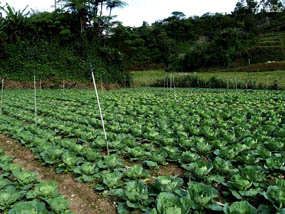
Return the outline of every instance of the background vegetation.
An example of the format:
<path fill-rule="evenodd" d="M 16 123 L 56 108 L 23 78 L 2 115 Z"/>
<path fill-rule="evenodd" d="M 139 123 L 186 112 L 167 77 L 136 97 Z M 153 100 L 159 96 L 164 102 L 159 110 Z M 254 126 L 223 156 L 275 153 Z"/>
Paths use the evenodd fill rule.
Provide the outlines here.
<path fill-rule="evenodd" d="M 168 71 L 180 72 L 207 71 L 211 68 L 226 68 L 236 66 L 248 65 L 248 59 L 250 59 L 252 64 L 270 61 L 279 61 L 284 59 L 283 32 L 285 28 L 284 23 L 284 6 L 281 1 L 273 0 L 264 1 L 244 0 L 240 0 L 237 4 L 234 10 L 231 14 L 207 13 L 201 16 L 187 17 L 182 12 L 173 12 L 170 17 L 156 22 L 151 25 L 145 22 L 142 26 L 137 28 L 127 27 L 120 25 L 113 29 L 113 34 L 110 40 L 110 44 L 120 50 L 127 62 L 127 68 L 130 70 L 138 70 L 164 68 Z"/>
<path fill-rule="evenodd" d="M 187 80 L 188 76 L 194 77 L 198 77 L 204 81 L 207 81 L 213 77 L 224 80 L 225 82 L 230 81 L 234 83 L 235 79 L 239 82 L 246 83 L 250 81 L 254 82 L 258 85 L 263 85 L 266 90 L 267 86 L 271 86 L 275 84 L 277 79 L 279 88 L 285 88 L 285 71 L 283 70 L 272 71 L 256 72 L 243 72 L 223 71 L 223 70 L 212 72 L 201 72 L 191 74 L 187 73 L 173 73 L 175 72 L 170 73 L 163 70 L 151 70 L 149 71 L 137 71 L 131 72 L 132 77 L 134 86 L 138 87 L 141 86 L 149 86 L 153 85 L 157 82 L 159 82 L 160 87 L 166 87 L 166 83 L 164 83 L 164 79 L 169 79 L 174 76 L 176 81 L 181 78 L 187 83 L 182 83 L 189 86 Z M 176 82 L 176 87 L 178 86 Z M 227 87 L 225 84 L 225 88 Z M 202 86 L 205 87 L 205 85 Z"/>
<path fill-rule="evenodd" d="M 129 75 L 125 71 L 122 54 L 116 49 L 105 45 L 108 36 L 108 32 L 113 24 L 111 12 L 114 7 L 122 7 L 126 3 L 116 0 L 111 1 L 103 0 L 98 1 L 74 0 L 61 0 L 64 6 L 63 9 L 56 9 L 54 12 L 26 13 L 26 9 L 21 11 L 17 11 L 8 5 L 1 7 L 4 16 L 0 20 L 0 71 L 3 77 L 10 79 L 21 80 L 32 80 L 35 73 L 39 78 L 49 78 L 53 77 L 63 79 L 85 81 L 90 79 L 90 63 L 92 63 L 95 70 L 96 75 L 102 78 L 105 83 L 120 83 L 124 80 L 130 81 Z M 102 15 L 105 9 L 109 10 L 109 16 Z"/>
<path fill-rule="evenodd" d="M 207 13 L 201 16 L 187 17 L 182 13 L 177 11 L 173 12 L 170 17 L 157 21 L 151 25 L 145 22 L 139 27 L 128 27 L 119 22 L 114 22 L 112 12 L 114 8 L 127 6 L 125 2 L 118 0 L 57 0 L 63 7 L 52 12 L 35 12 L 27 13 L 25 9 L 16 12 L 10 5 L 1 6 L 0 31 L 0 75 L 5 78 L 17 80 L 32 80 L 34 73 L 41 78 L 54 78 L 81 81 L 90 81 L 89 65 L 93 62 L 97 77 L 102 78 L 104 83 L 116 83 L 130 85 L 131 77 L 126 70 L 163 69 L 169 72 L 194 72 L 219 70 L 248 71 L 249 58 L 251 64 L 262 63 L 269 61 L 283 61 L 285 54 L 285 33 L 285 15 L 283 2 L 279 0 L 239 0 L 231 14 Z M 269 65 L 261 64 L 256 67 L 252 66 L 253 71 L 272 70 L 284 70 L 284 63 L 280 62 Z M 109 11 L 106 16 L 103 11 Z M 236 66 L 241 68 L 235 70 Z"/>

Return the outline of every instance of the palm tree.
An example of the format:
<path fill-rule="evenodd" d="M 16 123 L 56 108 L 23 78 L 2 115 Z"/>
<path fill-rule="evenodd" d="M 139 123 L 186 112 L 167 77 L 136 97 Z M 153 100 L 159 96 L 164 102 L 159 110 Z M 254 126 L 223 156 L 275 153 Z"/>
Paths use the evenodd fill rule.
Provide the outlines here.
<path fill-rule="evenodd" d="M 82 34 L 85 30 L 85 26 L 87 21 L 86 19 L 88 14 L 88 8 L 87 6 L 88 0 L 60 0 L 57 2 L 63 2 L 64 6 L 64 8 L 68 8 L 71 12 L 74 12 L 79 15 L 80 22 L 80 26 L 81 32 Z"/>
<path fill-rule="evenodd" d="M 9 34 L 10 41 L 11 40 L 14 38 L 17 42 L 23 33 L 22 29 L 23 29 L 25 24 L 26 18 L 29 14 L 31 12 L 25 12 L 28 7 L 27 5 L 21 12 L 21 10 L 17 11 L 12 7 L 7 4 L 4 7 L 0 6 L 0 10 L 4 11 L 6 14 L 6 19 L 5 19 L 9 24 L 6 25 L 10 27 L 5 31 Z"/>
<path fill-rule="evenodd" d="M 109 9 L 109 18 L 111 18 L 112 10 L 115 8 L 122 8 L 128 5 L 127 3 L 120 0 L 108 0 L 107 3 L 107 9 Z"/>
<path fill-rule="evenodd" d="M 109 28 L 112 12 L 113 9 L 116 8 L 122 8 L 128 5 L 126 2 L 119 0 L 108 0 L 107 3 L 107 9 L 109 9 L 109 15 L 107 23 L 106 37 L 108 37 L 109 32 Z M 104 45 L 106 44 L 105 42 Z M 106 40 L 105 41 L 106 43 Z"/>
<path fill-rule="evenodd" d="M 280 0 L 261 0 L 260 2 L 260 6 L 264 11 L 269 12 L 281 12 L 284 8 L 284 1 Z"/>

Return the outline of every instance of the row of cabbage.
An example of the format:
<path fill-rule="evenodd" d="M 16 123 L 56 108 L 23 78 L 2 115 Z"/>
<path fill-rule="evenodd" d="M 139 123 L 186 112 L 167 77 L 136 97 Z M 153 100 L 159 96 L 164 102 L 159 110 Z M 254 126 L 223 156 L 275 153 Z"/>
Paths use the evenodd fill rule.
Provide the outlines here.
<path fill-rule="evenodd" d="M 73 213 L 69 209 L 69 201 L 64 199 L 63 197 L 57 189 L 57 184 L 54 182 L 41 182 L 38 178 L 38 172 L 31 172 L 27 170 L 23 170 L 21 166 L 11 161 L 14 159 L 9 156 L 4 154 L 2 149 L 0 149 L 0 213 L 11 214 L 69 214 Z"/>
<path fill-rule="evenodd" d="M 9 108 L 5 108 L 3 119 L 6 123 L 0 130 L 20 140 L 24 144 L 30 146 L 37 156 L 48 164 L 57 164 L 58 172 L 71 171 L 79 175 L 78 181 L 93 181 L 97 183 L 95 190 L 108 190 L 108 194 L 115 195 L 123 203 L 118 205 L 118 210 L 122 213 L 135 209 L 140 209 L 147 213 L 188 213 L 192 210 L 197 210 L 201 213 L 213 210 L 229 213 L 241 213 L 248 209 L 247 213 L 283 211 L 284 205 L 283 195 L 284 185 L 282 178 L 284 163 L 284 101 L 284 95 L 277 93 L 272 94 L 259 92 L 252 95 L 245 94 L 237 96 L 217 92 L 212 94 L 208 92 L 196 95 L 182 93 L 183 99 L 178 99 L 178 105 L 169 94 L 156 92 L 151 94 L 147 91 L 134 91 L 124 96 L 126 91 L 104 94 L 103 104 L 107 110 L 107 125 L 113 156 L 102 156 L 105 145 L 100 127 L 95 121 L 99 120 L 95 110 L 90 111 L 93 101 L 90 96 L 76 92 L 72 92 L 70 97 L 61 98 L 61 92 L 55 95 L 49 94 L 50 98 L 46 98 L 49 105 L 42 106 L 42 117 L 38 118 L 37 125 L 33 125 L 33 114 L 28 94 L 25 99 L 18 100 L 15 93 L 15 99 L 9 103 Z M 150 176 L 158 166 L 168 162 L 172 162 L 185 169 L 185 175 L 180 178 L 165 176 L 154 178 Z M 128 124 L 130 118 L 137 118 L 143 125 L 128 129 L 124 128 L 124 124 Z M 133 161 L 137 164 L 129 168 L 119 156 Z M 122 128 L 111 130 L 114 123 L 123 124 Z M 194 105 L 186 101 L 190 97 Z M 86 119 L 87 113 L 94 117 Z M 30 123 L 23 127 L 23 121 Z M 62 106 L 68 106 L 62 111 Z M 108 110 L 110 104 L 112 112 Z M 65 112 L 70 109 L 70 113 Z M 157 207 L 152 209 L 148 207 Z"/>

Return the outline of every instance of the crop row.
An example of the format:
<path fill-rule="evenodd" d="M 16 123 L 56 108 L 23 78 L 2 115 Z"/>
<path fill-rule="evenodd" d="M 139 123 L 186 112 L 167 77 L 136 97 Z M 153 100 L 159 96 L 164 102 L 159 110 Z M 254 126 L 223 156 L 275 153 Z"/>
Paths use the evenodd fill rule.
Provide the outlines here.
<path fill-rule="evenodd" d="M 164 91 L 140 90 L 107 92 L 101 97 L 111 150 L 111 156 L 104 155 L 105 145 L 94 98 L 89 92 L 75 91 L 66 92 L 63 98 L 61 92 L 43 91 L 39 97 L 39 115 L 35 122 L 31 97 L 29 93 L 10 91 L 11 99 L 6 95 L 4 110 L 1 119 L 0 132 L 10 135 L 32 149 L 38 159 L 56 166 L 58 172 L 72 172 L 78 175 L 78 182 L 90 181 L 95 183 L 95 190 L 107 192 L 119 200 L 118 211 L 123 214 L 133 210 L 140 210 L 146 213 L 189 213 L 195 210 L 201 213 L 217 212 L 234 213 L 262 213 L 262 209 L 271 212 L 282 212 L 285 204 L 282 198 L 285 186 L 283 180 L 284 172 L 285 128 L 285 117 L 284 94 L 280 93 L 257 92 L 236 94 L 222 91 L 183 91 L 178 94 L 176 101 L 172 95 Z M 153 176 L 160 166 L 171 162 L 184 170 L 182 177 L 162 176 Z M 130 167 L 129 160 L 134 162 Z"/>
<path fill-rule="evenodd" d="M 69 201 L 65 200 L 56 188 L 57 188 L 57 184 L 54 182 L 42 182 L 37 178 L 39 173 L 35 172 L 31 172 L 27 170 L 23 170 L 21 166 L 12 162 L 13 159 L 7 155 L 6 156 L 0 148 L 0 209 L 1 213 L 14 214 L 22 214 L 26 213 L 37 214 L 71 214 L 71 211 L 69 209 Z"/>

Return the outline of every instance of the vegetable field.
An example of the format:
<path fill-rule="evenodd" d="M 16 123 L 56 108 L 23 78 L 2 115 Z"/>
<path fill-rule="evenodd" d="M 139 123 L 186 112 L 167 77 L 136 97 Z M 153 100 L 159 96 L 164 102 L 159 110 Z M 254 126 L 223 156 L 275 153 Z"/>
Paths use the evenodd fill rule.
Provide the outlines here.
<path fill-rule="evenodd" d="M 86 90 L 41 90 L 37 95 L 37 116 L 35 117 L 33 91 L 5 91 L 3 101 L 3 113 L 0 117 L 0 132 L 14 139 L 32 151 L 37 159 L 47 165 L 56 167 L 56 173 L 71 173 L 75 175 L 78 182 L 89 182 L 94 190 L 113 197 L 116 202 L 118 213 L 173 214 L 202 213 L 251 214 L 285 213 L 285 93 L 281 91 L 245 91 L 194 89 L 175 89 L 125 89 L 99 93 L 107 133 L 110 155 L 107 155 L 106 146 L 96 99 L 94 92 Z M 0 166 L 4 160 L 0 159 Z"/>
<path fill-rule="evenodd" d="M 13 159 L 7 155 L 3 154 L 3 152 L 0 148 L 0 209 L 1 213 L 16 214 L 22 214 L 26 213 L 37 214 L 37 213 L 42 214 L 54 214 L 59 213 L 64 214 L 68 214 L 72 213 L 68 210 L 69 206 L 69 201 L 65 200 L 61 195 L 56 188 L 57 184 L 54 182 L 42 182 L 37 178 L 38 174 L 37 172 L 31 172 L 27 170 L 23 170 L 21 166 L 12 162 Z"/>

